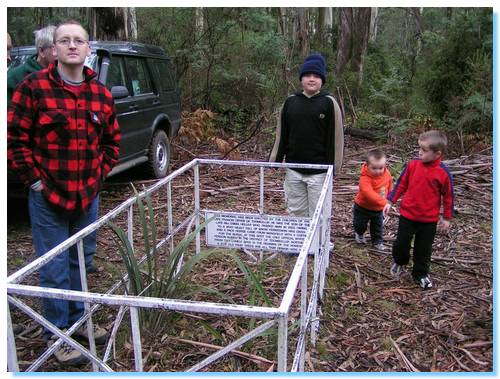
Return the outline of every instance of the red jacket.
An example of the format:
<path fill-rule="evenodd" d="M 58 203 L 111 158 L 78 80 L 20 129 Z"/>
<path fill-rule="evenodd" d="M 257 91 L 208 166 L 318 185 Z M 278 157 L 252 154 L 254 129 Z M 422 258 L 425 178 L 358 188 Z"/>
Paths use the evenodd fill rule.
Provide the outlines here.
<path fill-rule="evenodd" d="M 359 181 L 359 189 L 354 200 L 356 204 L 366 209 L 374 211 L 381 211 L 388 202 L 386 198 L 389 193 L 391 192 L 393 184 L 392 177 L 388 169 L 386 167 L 382 175 L 374 176 L 369 170 L 366 163 L 364 163 L 361 168 L 361 173 Z"/>
<path fill-rule="evenodd" d="M 112 95 L 107 88 L 96 80 L 96 74 L 89 68 L 84 68 L 84 81 L 79 88 L 78 95 L 66 86 L 58 74 L 55 64 L 47 68 L 29 75 L 15 90 L 7 115 L 8 127 L 7 131 L 8 143 L 8 164 L 19 176 L 27 186 L 39 180 L 43 182 L 43 193 L 48 202 L 65 214 L 78 214 L 87 210 L 100 189 L 103 180 L 118 160 L 120 136 Z"/>
<path fill-rule="evenodd" d="M 403 196 L 400 206 L 400 214 L 404 217 L 410 220 L 420 222 L 437 222 L 439 218 L 441 206 L 443 207 L 443 217 L 446 219 L 451 219 L 454 212 L 453 197 L 453 187 L 452 178 L 447 166 L 438 159 L 429 163 L 424 163 L 419 159 L 415 159 L 410 161 L 405 167 L 393 190 L 388 198 L 392 203 L 396 203 L 399 198 Z"/>

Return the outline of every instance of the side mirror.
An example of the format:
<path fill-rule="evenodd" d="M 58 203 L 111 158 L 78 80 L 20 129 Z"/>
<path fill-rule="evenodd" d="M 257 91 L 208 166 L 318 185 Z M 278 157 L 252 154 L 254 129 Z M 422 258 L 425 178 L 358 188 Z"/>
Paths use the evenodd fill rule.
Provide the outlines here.
<path fill-rule="evenodd" d="M 113 99 L 119 99 L 124 98 L 129 96 L 129 92 L 126 86 L 113 86 L 111 89 L 111 94 L 112 92 Z"/>

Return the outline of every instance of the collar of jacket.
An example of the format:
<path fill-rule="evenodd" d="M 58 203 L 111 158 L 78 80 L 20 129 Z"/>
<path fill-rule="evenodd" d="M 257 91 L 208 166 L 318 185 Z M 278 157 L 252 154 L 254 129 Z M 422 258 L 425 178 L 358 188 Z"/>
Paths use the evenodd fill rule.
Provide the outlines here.
<path fill-rule="evenodd" d="M 428 167 L 435 167 L 441 164 L 442 160 L 443 159 L 439 158 L 435 160 L 430 162 L 423 162 L 422 160 L 422 164 Z M 419 160 L 421 161 L 420 157 Z"/>
<path fill-rule="evenodd" d="M 57 67 L 57 61 L 55 61 L 55 62 L 49 65 L 47 69 L 48 70 L 50 79 L 56 82 L 59 86 L 63 86 L 65 84 L 64 83 L 58 72 Z M 93 70 L 86 66 L 83 66 L 83 70 L 84 82 L 88 83 L 97 76 L 97 73 L 93 71 Z"/>
<path fill-rule="evenodd" d="M 323 96 L 329 95 L 329 92 L 325 90 L 320 90 L 319 92 L 314 95 L 310 97 L 305 95 L 302 90 L 295 93 L 296 96 L 301 96 L 310 99 L 318 97 Z"/>
<path fill-rule="evenodd" d="M 30 69 L 32 73 L 40 70 L 44 68 L 39 64 L 37 60 L 38 56 L 36 53 L 28 58 L 25 64 L 29 71 Z"/>

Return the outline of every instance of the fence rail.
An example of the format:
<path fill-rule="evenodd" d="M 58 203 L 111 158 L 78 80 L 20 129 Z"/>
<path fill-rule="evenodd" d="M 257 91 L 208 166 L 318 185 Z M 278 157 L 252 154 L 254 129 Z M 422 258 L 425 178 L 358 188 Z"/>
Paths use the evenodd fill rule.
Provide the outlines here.
<path fill-rule="evenodd" d="M 138 309 L 162 309 L 171 311 L 230 316 L 238 316 L 268 320 L 192 367 L 187 371 L 199 371 L 269 329 L 277 326 L 278 337 L 277 354 L 277 371 L 288 371 L 287 362 L 290 336 L 289 317 L 294 302 L 300 292 L 300 326 L 291 371 L 304 371 L 307 330 L 314 346 L 319 323 L 317 316 L 318 300 L 322 298 L 326 269 L 329 263 L 331 202 L 332 194 L 333 167 L 322 165 L 290 164 L 195 159 L 135 196 L 128 199 L 90 225 L 11 275 L 7 278 L 8 308 L 8 371 L 19 371 L 15 337 L 13 332 L 10 312 L 12 305 L 60 338 L 25 370 L 37 371 L 62 343 L 66 342 L 82 353 L 92 364 L 93 371 L 113 371 L 108 363 L 111 348 L 126 311 L 130 313 L 132 338 L 134 347 L 134 362 L 136 371 L 143 371 L 142 351 Z M 138 200 L 151 195 L 162 189 L 166 190 L 167 224 L 167 235 L 158 242 L 157 249 L 169 242 L 172 250 L 175 235 L 186 229 L 186 234 L 193 223 L 198 226 L 201 220 L 200 193 L 201 189 L 199 168 L 203 166 L 240 166 L 259 169 L 259 201 L 257 206 L 258 214 L 264 215 L 265 169 L 302 168 L 318 168 L 327 170 L 318 204 L 310 221 L 284 292 L 278 307 L 253 306 L 212 302 L 157 298 L 114 293 L 129 279 L 126 274 L 105 293 L 92 292 L 87 289 L 83 247 L 83 238 L 106 225 L 119 216 L 126 216 L 127 233 L 129 241 L 133 242 L 134 210 Z M 29 278 L 58 255 L 76 244 L 79 258 L 82 291 L 55 289 L 23 284 Z M 32 298 L 53 298 L 85 302 L 85 315 L 66 332 L 60 330 L 20 299 L 22 296 Z M 84 322 L 92 330 L 92 317 L 102 305 L 119 307 L 108 344 L 102 359 L 98 357 L 92 336 L 90 336 L 90 345 L 88 350 L 70 337 Z M 182 175 L 193 172 L 193 210 L 174 227 L 174 219 L 172 207 L 172 183 Z M 308 284 L 308 260 L 313 246 L 319 246 L 313 250 L 313 280 Z M 195 242 L 197 254 L 201 252 L 201 237 L 198 231 Z M 143 256 L 139 261 L 143 263 L 147 256 Z"/>

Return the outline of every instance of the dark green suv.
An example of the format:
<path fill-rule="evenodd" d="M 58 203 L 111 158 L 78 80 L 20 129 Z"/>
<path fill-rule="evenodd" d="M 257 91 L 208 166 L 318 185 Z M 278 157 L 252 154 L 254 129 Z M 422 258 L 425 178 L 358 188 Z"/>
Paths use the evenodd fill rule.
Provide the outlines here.
<path fill-rule="evenodd" d="M 92 54 L 85 63 L 99 74 L 99 79 L 112 92 L 115 102 L 121 134 L 120 155 L 118 164 L 109 175 L 118 173 L 137 165 L 144 163 L 153 177 L 161 178 L 167 175 L 170 161 L 170 141 L 176 136 L 181 124 L 181 113 L 180 94 L 177 84 L 174 67 L 163 49 L 159 47 L 135 42 L 101 41 L 90 41 Z M 13 48 L 13 63 L 9 68 L 22 63 L 25 58 L 35 53 L 35 46 Z"/>

